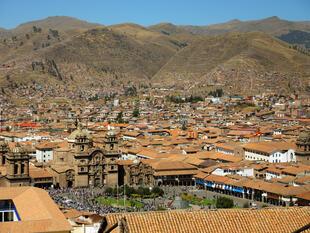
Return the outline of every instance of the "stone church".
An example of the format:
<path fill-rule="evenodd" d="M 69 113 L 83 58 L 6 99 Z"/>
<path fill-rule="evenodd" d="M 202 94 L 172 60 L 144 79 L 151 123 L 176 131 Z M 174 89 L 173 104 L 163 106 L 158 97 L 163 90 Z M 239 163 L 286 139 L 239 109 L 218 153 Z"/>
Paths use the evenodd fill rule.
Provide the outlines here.
<path fill-rule="evenodd" d="M 21 147 L 17 142 L 14 147 L 10 148 L 6 142 L 0 140 L 0 187 L 7 187 L 26 186 L 30 186 L 29 167 L 29 155 Z"/>
<path fill-rule="evenodd" d="M 104 185 L 112 187 L 118 185 L 118 159 L 120 155 L 117 137 L 113 132 L 108 132 L 104 139 L 104 147 L 100 148 L 93 146 L 92 138 L 88 131 L 80 126 L 76 130 L 72 132 L 68 139 L 68 148 L 61 148 L 55 151 L 53 160 L 50 167 L 51 172 L 53 172 L 56 178 L 54 182 L 56 187 L 80 187 Z"/>

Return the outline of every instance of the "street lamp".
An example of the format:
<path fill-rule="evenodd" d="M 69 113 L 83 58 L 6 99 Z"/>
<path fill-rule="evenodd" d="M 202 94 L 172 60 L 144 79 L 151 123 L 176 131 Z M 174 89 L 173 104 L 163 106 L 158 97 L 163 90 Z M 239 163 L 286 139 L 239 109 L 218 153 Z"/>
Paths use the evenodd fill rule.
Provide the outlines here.
<path fill-rule="evenodd" d="M 178 183 L 178 187 L 179 185 L 179 178 L 175 178 L 175 179 Z"/>
<path fill-rule="evenodd" d="M 194 183 L 195 189 L 198 188 L 196 186 L 195 177 L 192 177 L 192 179 Z"/>

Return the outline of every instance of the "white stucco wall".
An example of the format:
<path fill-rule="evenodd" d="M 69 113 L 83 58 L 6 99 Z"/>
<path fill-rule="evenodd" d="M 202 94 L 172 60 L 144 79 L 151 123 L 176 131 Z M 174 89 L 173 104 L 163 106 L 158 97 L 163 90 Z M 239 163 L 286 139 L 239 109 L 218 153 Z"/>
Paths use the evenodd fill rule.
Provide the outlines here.
<path fill-rule="evenodd" d="M 226 169 L 219 168 L 215 169 L 212 173 L 213 174 L 221 176 L 231 175 L 236 174 L 243 176 L 254 176 L 254 169 L 252 168 L 247 168 L 236 170 Z"/>
<path fill-rule="evenodd" d="M 47 162 L 53 159 L 53 151 L 52 149 L 48 150 L 42 150 L 36 149 L 36 160 L 39 162 Z"/>
<path fill-rule="evenodd" d="M 272 163 L 294 162 L 296 162 L 296 159 L 295 152 L 293 149 L 289 149 L 288 151 L 282 153 L 280 150 L 276 150 L 270 153 L 269 156 L 264 155 L 253 152 L 245 151 L 245 159 L 248 160 L 261 160 Z"/>

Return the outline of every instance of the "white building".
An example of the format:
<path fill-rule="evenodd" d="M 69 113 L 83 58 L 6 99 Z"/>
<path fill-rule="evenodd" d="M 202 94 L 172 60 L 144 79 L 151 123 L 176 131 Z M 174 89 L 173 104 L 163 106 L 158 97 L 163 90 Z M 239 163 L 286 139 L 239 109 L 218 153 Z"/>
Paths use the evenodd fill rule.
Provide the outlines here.
<path fill-rule="evenodd" d="M 233 166 L 222 166 L 224 167 L 219 167 L 214 170 L 211 174 L 223 176 L 229 175 L 233 175 L 248 176 L 254 177 L 254 170 L 255 169 L 241 166 L 231 167 Z"/>
<path fill-rule="evenodd" d="M 44 144 L 43 144 L 36 146 L 36 158 L 37 162 L 47 162 L 51 160 L 53 160 L 53 149 L 57 147 L 57 143 L 46 143 Z"/>
<path fill-rule="evenodd" d="M 226 154 L 234 155 L 234 152 L 235 148 L 231 145 L 223 143 L 219 144 L 217 144 L 216 147 L 216 152 L 218 152 Z"/>
<path fill-rule="evenodd" d="M 280 170 L 276 168 L 268 168 L 266 171 L 266 180 L 271 180 L 269 179 L 276 178 L 280 179 L 282 178 L 282 174 L 281 170 Z"/>
<path fill-rule="evenodd" d="M 296 162 L 296 160 L 294 148 L 294 144 L 287 143 L 281 142 L 272 142 L 262 141 L 264 142 L 258 141 L 260 142 L 253 142 L 243 145 L 244 153 L 244 158 L 247 160 L 259 160 L 268 162 L 273 163 L 294 162 Z"/>

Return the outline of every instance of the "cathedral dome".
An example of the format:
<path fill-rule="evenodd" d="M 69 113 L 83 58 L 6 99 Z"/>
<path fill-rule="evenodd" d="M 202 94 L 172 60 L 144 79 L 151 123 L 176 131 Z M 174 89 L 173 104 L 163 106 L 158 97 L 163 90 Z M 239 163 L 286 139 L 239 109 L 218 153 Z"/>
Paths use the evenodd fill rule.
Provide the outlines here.
<path fill-rule="evenodd" d="M 88 131 L 87 129 L 81 127 L 83 126 L 79 125 L 78 128 L 69 135 L 68 140 L 76 140 L 78 138 L 85 138 L 91 140 L 92 138 L 92 137 Z"/>
<path fill-rule="evenodd" d="M 20 145 L 21 144 L 17 143 L 16 144 L 12 150 L 13 153 L 23 153 L 24 151 Z"/>

